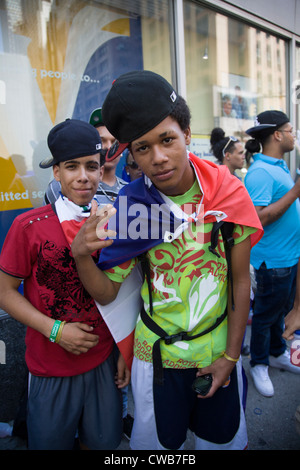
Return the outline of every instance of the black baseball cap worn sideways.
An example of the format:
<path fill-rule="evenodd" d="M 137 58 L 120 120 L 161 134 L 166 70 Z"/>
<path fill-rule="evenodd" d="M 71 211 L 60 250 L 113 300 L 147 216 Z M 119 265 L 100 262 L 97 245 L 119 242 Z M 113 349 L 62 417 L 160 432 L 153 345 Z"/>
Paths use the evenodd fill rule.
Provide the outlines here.
<path fill-rule="evenodd" d="M 247 134 L 254 137 L 262 131 L 269 130 L 276 130 L 283 125 L 289 122 L 289 118 L 286 114 L 281 111 L 273 110 L 269 110 L 261 113 L 257 115 L 254 126 L 246 131 Z"/>
<path fill-rule="evenodd" d="M 130 143 L 148 132 L 170 115 L 176 105 L 178 95 L 170 83 L 161 76 L 151 71 L 143 70 L 145 71 L 133 71 L 122 75 L 115 80 L 102 106 L 102 116 L 104 124 L 110 132 L 117 140 L 109 150 L 106 155 L 106 161 L 110 161 L 114 159 L 119 155 L 128 147 Z"/>
<path fill-rule="evenodd" d="M 66 119 L 65 121 L 58 124 L 52 128 L 48 135 L 48 146 L 52 155 L 39 163 L 40 168 L 48 168 L 58 163 L 98 153 L 101 155 L 101 139 L 97 129 L 87 122 L 73 119 Z"/>

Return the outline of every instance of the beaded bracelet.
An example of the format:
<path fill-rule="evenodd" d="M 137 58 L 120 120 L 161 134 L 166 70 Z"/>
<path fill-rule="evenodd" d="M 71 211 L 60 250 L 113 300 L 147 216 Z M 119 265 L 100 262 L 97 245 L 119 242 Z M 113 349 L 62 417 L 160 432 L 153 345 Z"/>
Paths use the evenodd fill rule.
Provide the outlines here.
<path fill-rule="evenodd" d="M 223 355 L 227 360 L 228 360 L 232 362 L 233 362 L 237 363 L 239 359 L 240 358 L 235 359 L 227 355 L 225 351 L 224 350 Z"/>

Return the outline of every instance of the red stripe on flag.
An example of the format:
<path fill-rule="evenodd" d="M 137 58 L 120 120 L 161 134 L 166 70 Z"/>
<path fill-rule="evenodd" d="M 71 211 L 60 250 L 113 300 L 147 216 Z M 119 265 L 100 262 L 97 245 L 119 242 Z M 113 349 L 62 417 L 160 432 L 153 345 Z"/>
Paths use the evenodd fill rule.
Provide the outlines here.
<path fill-rule="evenodd" d="M 119 342 L 118 341 L 117 345 L 126 363 L 127 367 L 131 370 L 132 363 L 133 359 L 133 355 L 134 335 L 134 329 L 128 336 Z"/>

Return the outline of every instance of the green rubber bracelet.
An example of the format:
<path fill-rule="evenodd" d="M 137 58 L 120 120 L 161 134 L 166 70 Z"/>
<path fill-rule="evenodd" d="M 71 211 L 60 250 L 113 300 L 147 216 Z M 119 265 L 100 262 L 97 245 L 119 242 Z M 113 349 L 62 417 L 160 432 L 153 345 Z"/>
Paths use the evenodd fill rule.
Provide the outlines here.
<path fill-rule="evenodd" d="M 57 320 L 56 319 L 52 328 L 51 333 L 49 338 L 50 342 L 55 342 L 57 334 L 58 334 L 59 329 L 61 322 L 62 321 Z"/>

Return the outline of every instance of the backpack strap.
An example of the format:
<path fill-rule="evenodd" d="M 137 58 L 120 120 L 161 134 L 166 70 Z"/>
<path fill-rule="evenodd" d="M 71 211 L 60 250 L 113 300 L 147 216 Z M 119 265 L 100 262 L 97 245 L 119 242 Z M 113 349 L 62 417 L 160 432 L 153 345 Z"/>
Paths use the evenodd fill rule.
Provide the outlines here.
<path fill-rule="evenodd" d="M 215 255 L 216 255 L 219 259 L 220 255 L 216 250 L 216 249 L 218 242 L 218 237 L 220 228 L 223 226 L 224 222 L 222 221 L 218 222 L 214 222 L 213 225 L 211 232 L 211 243 L 209 247 L 209 251 Z"/>
<path fill-rule="evenodd" d="M 153 317 L 148 315 L 143 306 L 141 313 L 141 318 L 146 327 L 156 334 L 159 338 L 154 342 L 153 347 L 152 360 L 153 358 L 154 382 L 159 385 L 163 385 L 163 368 L 160 347 L 160 342 L 163 340 L 167 346 L 168 345 L 173 344 L 178 341 L 189 341 L 201 337 L 215 329 L 219 325 L 220 325 L 227 315 L 227 308 L 223 313 L 216 321 L 213 325 L 201 332 L 195 335 L 191 335 L 185 331 L 181 331 L 178 333 L 172 335 L 168 335 L 152 318 Z"/>

